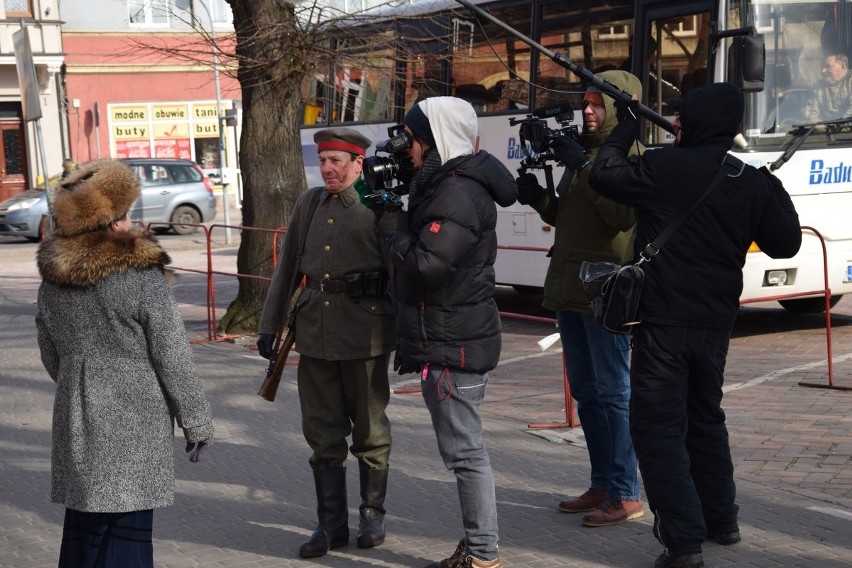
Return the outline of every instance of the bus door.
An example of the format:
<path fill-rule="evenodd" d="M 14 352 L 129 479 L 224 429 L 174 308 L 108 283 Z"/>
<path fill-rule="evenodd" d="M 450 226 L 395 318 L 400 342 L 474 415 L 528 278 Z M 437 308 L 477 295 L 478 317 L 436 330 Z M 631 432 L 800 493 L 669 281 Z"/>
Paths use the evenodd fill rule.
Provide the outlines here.
<path fill-rule="evenodd" d="M 633 53 L 641 55 L 632 61 L 632 71 L 642 79 L 647 106 L 670 120 L 674 120 L 674 111 L 667 101 L 681 98 L 692 89 L 702 86 L 713 81 L 710 36 L 716 2 L 711 0 L 689 2 L 669 1 L 637 0 L 636 19 L 636 29 Z M 646 120 L 643 141 L 646 145 L 672 143 L 674 139 L 672 134 Z"/>

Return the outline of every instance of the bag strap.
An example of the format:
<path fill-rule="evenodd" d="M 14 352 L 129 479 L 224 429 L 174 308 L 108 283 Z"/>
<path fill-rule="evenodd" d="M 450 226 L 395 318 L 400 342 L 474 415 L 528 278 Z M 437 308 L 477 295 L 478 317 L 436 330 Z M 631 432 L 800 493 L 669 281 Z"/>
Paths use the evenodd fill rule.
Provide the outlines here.
<path fill-rule="evenodd" d="M 288 292 L 288 298 L 292 297 L 295 291 L 299 286 L 302 276 L 300 273 L 300 267 L 306 244 L 307 234 L 311 224 L 314 214 L 317 209 L 324 190 L 316 191 L 309 205 L 309 212 L 304 225 L 299 235 L 298 246 L 292 278 Z"/>
<path fill-rule="evenodd" d="M 648 244 L 640 254 L 640 259 L 637 264 L 652 260 L 660 251 L 665 243 L 672 235 L 685 221 L 688 217 L 710 194 L 722 181 L 726 174 L 726 162 L 741 170 L 744 164 L 738 159 L 727 154 L 715 177 L 704 191 L 701 196 L 686 209 L 682 211 L 676 219 L 652 242 Z"/>

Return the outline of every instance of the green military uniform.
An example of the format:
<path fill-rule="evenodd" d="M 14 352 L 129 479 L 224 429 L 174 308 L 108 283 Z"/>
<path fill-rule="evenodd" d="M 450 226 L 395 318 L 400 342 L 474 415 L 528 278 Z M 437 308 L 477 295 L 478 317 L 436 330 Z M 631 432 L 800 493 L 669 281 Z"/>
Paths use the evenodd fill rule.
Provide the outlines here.
<path fill-rule="evenodd" d="M 376 214 L 360 203 L 357 191 L 351 186 L 337 194 L 331 194 L 321 187 L 313 188 L 300 197 L 295 207 L 262 315 L 260 333 L 274 334 L 283 322 L 289 302 L 286 293 L 298 251 L 298 240 L 306 223 L 310 223 L 300 270 L 306 276 L 307 284 L 298 299 L 296 314 L 295 350 L 299 353 L 298 382 L 304 435 L 314 453 L 309 461 L 314 470 L 343 466 L 347 456 L 346 435 L 353 434 L 352 454 L 373 469 L 387 469 L 391 443 L 390 424 L 385 412 L 389 399 L 388 358 L 396 343 L 392 306 L 384 295 L 367 294 L 355 299 L 346 291 L 345 276 L 355 274 L 387 274 L 376 225 Z M 311 218 L 311 211 L 316 192 L 320 192 L 319 201 Z"/>
<path fill-rule="evenodd" d="M 395 324 L 392 307 L 385 295 L 388 275 L 375 213 L 362 204 L 354 187 L 361 161 L 371 141 L 352 129 L 323 129 L 313 135 L 323 168 L 332 173 L 324 187 L 311 188 L 297 200 L 263 311 L 259 334 L 274 334 L 284 322 L 291 300 L 288 293 L 297 266 L 305 281 L 295 308 L 295 349 L 300 355 L 297 375 L 303 433 L 313 453 L 309 461 L 314 474 L 319 524 L 308 541 L 299 548 L 301 558 L 321 557 L 331 549 L 347 545 L 349 538 L 345 463 L 349 449 L 358 460 L 361 498 L 357 543 L 360 548 L 378 546 L 385 541 L 385 502 L 391 445 L 390 423 L 385 411 L 390 399 L 388 376 L 389 353 L 396 347 Z M 347 152 L 353 163 L 339 161 Z M 354 176 L 353 182 L 343 190 L 339 188 Z M 352 447 L 347 449 L 347 438 L 351 433 Z M 301 262 L 297 257 L 303 248 Z"/>

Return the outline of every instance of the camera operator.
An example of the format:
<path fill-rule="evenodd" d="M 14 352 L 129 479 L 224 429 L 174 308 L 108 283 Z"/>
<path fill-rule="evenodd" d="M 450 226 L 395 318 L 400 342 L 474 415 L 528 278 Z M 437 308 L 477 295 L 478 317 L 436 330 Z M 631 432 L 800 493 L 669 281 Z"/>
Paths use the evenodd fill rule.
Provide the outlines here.
<path fill-rule="evenodd" d="M 544 307 L 556 312 L 571 393 L 576 402 L 587 445 L 591 467 L 590 487 L 584 494 L 559 502 L 559 511 L 566 513 L 590 512 L 582 518 L 585 526 L 607 526 L 643 517 L 636 459 L 629 431 L 629 336 L 609 332 L 591 317 L 589 301 L 579 276 L 580 262 L 606 261 L 621 264 L 631 257 L 636 216 L 633 208 L 617 203 L 593 190 L 588 183 L 589 165 L 595 158 L 601 145 L 617 123 L 613 99 L 590 86 L 583 99 L 584 141 L 588 157 L 578 143 L 568 138 L 555 138 L 551 143 L 552 152 L 567 169 L 557 187 L 558 196 L 549 195 L 530 172 L 518 177 L 519 202 L 533 207 L 545 222 L 555 227 L 555 241 L 550 253 L 550 262 L 544 285 Z M 636 77 L 624 71 L 612 70 L 597 75 L 618 87 L 641 97 L 641 84 Z M 632 154 L 643 149 L 638 144 L 630 148 Z"/>
<path fill-rule="evenodd" d="M 516 185 L 510 172 L 493 156 L 484 151 L 475 152 L 479 122 L 471 104 L 455 97 L 431 97 L 416 104 L 405 116 L 405 130 L 410 137 L 408 151 L 415 173 L 409 185 L 408 230 L 388 231 L 388 254 L 393 263 L 400 372 L 420 372 L 422 394 L 431 416 L 439 450 L 446 467 L 455 473 L 465 535 L 452 556 L 432 566 L 441 567 L 503 568 L 497 549 L 498 534 L 495 489 L 489 456 L 483 442 L 479 407 L 485 395 L 489 372 L 497 365 L 501 348 L 501 324 L 494 299 L 497 213 L 495 202 L 505 207 L 516 201 Z"/>
<path fill-rule="evenodd" d="M 259 353 L 267 359 L 273 354 L 274 336 L 288 312 L 287 283 L 294 281 L 292 271 L 296 266 L 306 279 L 296 307 L 295 344 L 299 357 L 297 380 L 304 436 L 313 453 L 309 460 L 315 481 L 319 524 L 308 541 L 299 548 L 300 557 L 318 557 L 349 543 L 346 478 L 347 436 L 352 435 L 351 451 L 359 463 L 361 502 L 357 544 L 359 548 L 378 546 L 385 541 L 384 509 L 391 444 L 391 426 L 385 411 L 390 397 L 388 377 L 389 355 L 396 343 L 392 305 L 386 298 L 387 271 L 375 213 L 361 203 L 355 186 L 360 177 L 365 151 L 372 142 L 354 129 L 323 129 L 314 134 L 324 186 L 309 189 L 297 199 L 262 314 L 258 344 Z"/>
<path fill-rule="evenodd" d="M 690 91 L 683 100 L 670 102 L 680 113 L 674 124 L 676 144 L 637 156 L 627 156 L 640 132 L 631 112 L 619 112 L 619 124 L 603 144 L 588 178 L 594 189 L 611 198 L 638 208 L 636 255 L 671 225 L 676 216 L 700 198 L 721 170 L 726 174 L 666 243 L 666 248 L 647 265 L 638 313 L 641 324 L 633 328 L 631 430 L 650 507 L 655 516 L 654 533 L 665 548 L 656 561 L 655 568 L 703 568 L 702 544 L 706 537 L 726 546 L 740 542 L 733 468 L 722 402 L 725 361 L 743 284 L 742 266 L 752 241 L 771 258 L 793 257 L 801 245 L 801 231 L 794 205 L 780 182 L 764 168 L 760 171 L 728 155 L 743 118 L 744 95 L 729 83 L 716 83 Z"/>

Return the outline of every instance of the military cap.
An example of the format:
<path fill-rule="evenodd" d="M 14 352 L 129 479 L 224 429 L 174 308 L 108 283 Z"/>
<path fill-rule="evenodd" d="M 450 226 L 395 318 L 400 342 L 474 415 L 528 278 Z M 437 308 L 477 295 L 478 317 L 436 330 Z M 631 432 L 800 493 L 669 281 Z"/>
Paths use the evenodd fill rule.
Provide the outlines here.
<path fill-rule="evenodd" d="M 366 155 L 366 149 L 370 147 L 372 143 L 371 140 L 355 130 L 344 128 L 330 128 L 317 131 L 314 136 L 314 141 L 317 145 L 317 153 L 325 151 L 343 151 L 362 156 Z"/>

